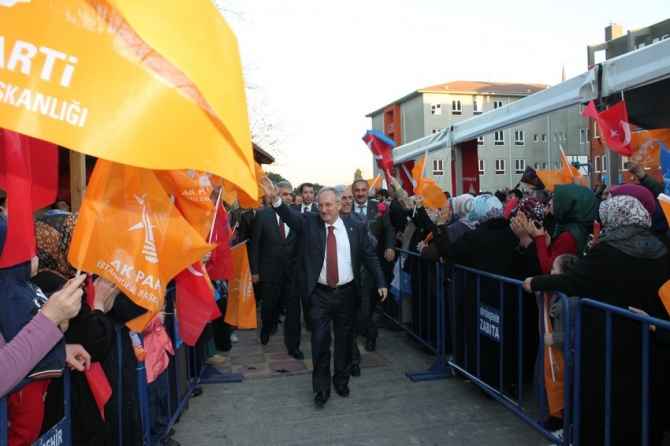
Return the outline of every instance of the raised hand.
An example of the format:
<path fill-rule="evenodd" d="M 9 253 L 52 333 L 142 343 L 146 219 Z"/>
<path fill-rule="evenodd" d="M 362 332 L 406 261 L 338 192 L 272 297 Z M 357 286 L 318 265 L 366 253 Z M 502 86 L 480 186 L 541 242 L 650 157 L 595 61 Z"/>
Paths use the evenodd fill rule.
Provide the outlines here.
<path fill-rule="evenodd" d="M 56 324 L 61 324 L 77 315 L 81 306 L 81 299 L 83 292 L 81 286 L 86 278 L 86 274 L 81 275 L 68 281 L 62 289 L 52 294 L 40 311 L 52 321 Z"/>
<path fill-rule="evenodd" d="M 278 197 L 278 189 L 274 183 L 268 177 L 264 176 L 260 178 L 259 185 L 264 191 L 266 195 L 272 203 L 276 202 Z"/>

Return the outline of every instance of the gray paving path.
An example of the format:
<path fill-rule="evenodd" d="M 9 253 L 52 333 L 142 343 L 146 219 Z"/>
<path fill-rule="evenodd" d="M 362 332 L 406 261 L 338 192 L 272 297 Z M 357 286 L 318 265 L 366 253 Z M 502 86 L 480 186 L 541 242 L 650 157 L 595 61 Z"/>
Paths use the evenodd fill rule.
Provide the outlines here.
<path fill-rule="evenodd" d="M 405 376 L 405 370 L 427 370 L 433 359 L 420 351 L 414 342 L 407 340 L 404 333 L 381 330 L 377 351 L 388 361 L 390 365 L 362 369 L 362 376 L 350 381 L 351 396 L 342 399 L 334 392 L 325 407 L 318 409 L 314 406 L 310 374 L 247 379 L 238 384 L 203 384 L 203 396 L 192 399 L 175 428 L 177 434 L 173 437 L 184 446 L 199 445 L 432 445 L 547 445 L 552 444 L 498 403 L 486 399 L 474 385 L 454 379 L 414 383 Z"/>

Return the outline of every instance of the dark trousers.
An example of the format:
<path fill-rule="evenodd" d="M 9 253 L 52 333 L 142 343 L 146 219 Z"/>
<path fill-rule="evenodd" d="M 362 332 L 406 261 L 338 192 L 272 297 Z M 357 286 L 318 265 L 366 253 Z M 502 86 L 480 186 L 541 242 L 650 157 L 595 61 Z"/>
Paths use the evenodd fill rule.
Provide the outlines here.
<path fill-rule="evenodd" d="M 312 346 L 313 370 L 312 383 L 314 392 L 329 391 L 331 379 L 330 368 L 331 355 L 330 346 L 332 338 L 330 330 L 331 320 L 333 323 L 335 340 L 334 345 L 334 372 L 332 378 L 333 385 L 337 388 L 348 384 L 350 377 L 349 375 L 352 357 L 353 331 L 356 320 L 357 305 L 356 290 L 354 286 L 350 287 L 338 292 L 329 292 L 316 287 L 310 296 L 310 316 L 312 325 L 311 340 Z"/>
<path fill-rule="evenodd" d="M 363 302 L 367 299 L 367 303 L 362 306 L 360 319 L 359 332 L 361 335 L 367 339 L 376 339 L 378 336 L 378 329 L 376 325 L 376 321 L 374 319 L 375 308 L 381 303 L 381 298 L 376 289 L 372 289 L 363 292 L 364 296 Z"/>
<path fill-rule="evenodd" d="M 290 280 L 284 280 L 277 282 L 258 282 L 257 286 L 261 300 L 261 317 L 262 325 L 261 332 L 264 334 L 269 334 L 272 327 L 276 322 L 279 316 L 282 306 L 286 311 L 286 316 L 284 322 L 284 340 L 287 350 L 299 349 L 301 335 L 300 316 L 301 309 L 298 296 L 290 292 L 291 284 Z"/>
<path fill-rule="evenodd" d="M 156 446 L 167 440 L 168 436 L 169 411 L 168 406 L 168 388 L 169 384 L 168 375 L 168 369 L 167 369 L 157 376 L 155 380 L 147 385 L 148 403 L 150 430 L 151 445 Z"/>

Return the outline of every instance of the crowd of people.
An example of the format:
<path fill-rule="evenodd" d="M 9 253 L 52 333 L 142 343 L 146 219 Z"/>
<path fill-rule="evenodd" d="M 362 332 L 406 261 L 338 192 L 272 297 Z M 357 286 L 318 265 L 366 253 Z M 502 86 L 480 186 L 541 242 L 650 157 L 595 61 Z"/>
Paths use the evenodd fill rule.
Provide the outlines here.
<path fill-rule="evenodd" d="M 376 351 L 380 324 L 375 311 L 379 307 L 429 344 L 437 342 L 435 300 L 438 287 L 445 286 L 447 320 L 456 325 L 449 330 L 449 353 L 457 364 L 495 389 L 501 382 L 511 397 L 518 395 L 518 376 L 538 386 L 538 348 L 563 345 L 575 328 L 564 324 L 566 311 L 573 311 L 580 298 L 587 297 L 664 320 L 670 319 L 657 290 L 670 279 L 668 223 L 655 198 L 665 187 L 648 176 L 632 161 L 628 166 L 641 183 L 592 190 L 579 184 L 557 184 L 553 190 L 514 190 L 449 197 L 446 206 L 429 210 L 421 195 L 409 196 L 398 179 L 389 177 L 388 189 L 371 190 L 367 179 L 317 190 L 312 182 L 299 185 L 297 194 L 288 181 L 274 183 L 263 176 L 260 184 L 265 192 L 258 209 L 232 212 L 231 224 L 237 228 L 235 243 L 247 241 L 250 271 L 260 311 L 260 342 L 264 347 L 282 322 L 285 351 L 298 361 L 305 358 L 300 346 L 302 325 L 311 333 L 314 404 L 323 407 L 334 390 L 341 398 L 350 395 L 350 377 L 361 376 L 358 337 L 367 351 Z M 66 258 L 77 216 L 60 203 L 34 221 L 38 255 L 33 261 L 0 270 L 4 311 L 0 316 L 0 346 L 4 373 L 0 378 L 1 395 L 9 395 L 9 445 L 30 444 L 62 417 L 63 388 L 60 363 L 70 366 L 73 444 L 142 444 L 135 364 L 146 362 L 152 444 L 178 444 L 167 432 L 167 364 L 174 349 L 164 327 L 166 312 L 161 312 L 142 333 L 143 341 L 123 324 L 144 312 L 107 280 L 76 273 Z M 612 319 L 612 392 L 611 439 L 620 444 L 636 443 L 641 435 L 642 375 L 639 324 L 615 315 Z M 606 321 L 602 312 L 586 307 L 582 314 L 582 353 L 590 362 L 582 369 L 581 440 L 584 444 L 602 444 L 605 421 L 605 365 Z M 670 362 L 670 351 L 662 329 L 650 332 L 649 406 L 650 444 L 661 443 L 670 388 L 666 378 Z M 200 360 L 217 366 L 227 361 L 217 352 L 230 350 L 235 334 L 223 320 L 208 325 L 198 346 Z M 454 263 L 524 282 L 523 299 L 515 286 L 482 279 L 479 289 L 467 278 L 451 277 Z M 478 332 L 479 304 L 501 313 L 504 356 L 497 341 Z M 390 285 L 399 273 L 410 276 L 410 285 L 388 300 Z M 103 408 L 94 389 L 103 380 L 111 387 L 111 395 Z M 569 296 L 567 307 L 549 291 L 559 291 Z M 6 224 L 0 221 L 0 253 L 5 243 Z M 436 283 L 437 268 L 443 268 L 445 283 Z M 226 294 L 226 283 L 213 284 L 220 294 Z M 544 306 L 548 316 L 543 324 L 538 324 Z M 397 249 L 416 253 L 410 260 Z M 561 418 L 561 410 L 552 412 L 553 421 Z M 331 323 L 335 337 L 331 356 Z M 123 389 L 116 389 L 121 372 Z M 540 334 L 541 325 L 551 328 Z"/>

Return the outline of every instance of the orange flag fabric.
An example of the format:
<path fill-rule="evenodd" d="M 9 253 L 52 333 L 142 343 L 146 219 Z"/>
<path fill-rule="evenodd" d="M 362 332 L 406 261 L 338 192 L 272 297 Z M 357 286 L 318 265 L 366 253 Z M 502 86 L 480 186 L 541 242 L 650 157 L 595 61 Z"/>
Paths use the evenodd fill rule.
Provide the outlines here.
<path fill-rule="evenodd" d="M 586 179 L 579 173 L 578 169 L 571 165 L 561 147 L 560 151 L 561 153 L 562 168 L 556 171 L 550 170 L 537 170 L 536 175 L 549 191 L 553 192 L 555 185 L 560 184 L 566 184 L 573 183 L 574 178 L 578 179 L 580 184 L 587 186 Z"/>
<path fill-rule="evenodd" d="M 88 190 L 81 208 L 68 255 L 69 261 L 75 268 L 100 275 L 111 281 L 136 304 L 149 310 L 143 315 L 126 323 L 128 327 L 138 332 L 162 309 L 165 291 L 168 282 L 178 273 L 200 259 L 212 248 L 181 216 L 151 170 L 134 167 L 99 159 L 90 180 Z"/>
<path fill-rule="evenodd" d="M 423 177 L 424 169 L 428 154 L 426 153 L 422 158 L 417 161 L 414 166 L 411 170 L 412 178 L 412 184 L 415 189 L 418 185 L 419 187 L 420 182 Z M 414 193 L 419 193 L 418 191 Z"/>
<path fill-rule="evenodd" d="M 419 183 L 418 187 L 415 188 L 414 193 L 423 195 L 424 202 L 423 202 L 426 207 L 432 210 L 437 210 L 444 206 L 448 201 L 442 189 L 436 184 L 434 179 L 430 178 L 422 178 Z"/>
<path fill-rule="evenodd" d="M 246 241 L 235 246 L 231 249 L 235 274 L 235 278 L 229 282 L 228 293 L 228 305 L 224 321 L 229 324 L 237 327 L 241 329 L 252 329 L 257 328 L 257 321 L 256 306 L 247 252 Z"/>
<path fill-rule="evenodd" d="M 631 152 L 632 150 L 631 160 L 637 162 L 641 168 L 648 167 L 658 167 L 660 164 L 660 156 L 661 148 L 659 144 L 659 139 L 666 147 L 670 146 L 670 129 L 641 130 L 631 133 Z"/>
<path fill-rule="evenodd" d="M 179 170 L 156 170 L 154 172 L 166 191 L 175 197 L 175 201 L 178 208 L 184 217 L 203 238 L 207 239 L 211 230 L 215 212 L 215 207 L 210 198 L 213 191 L 209 178 L 206 173 L 196 173 L 195 171 Z"/>
<path fill-rule="evenodd" d="M 562 411 L 564 407 L 564 363 L 562 354 L 559 348 L 552 346 L 546 347 L 544 357 L 544 365 L 545 385 L 550 415 L 562 419 Z M 553 328 L 549 316 L 549 296 L 546 292 L 544 295 L 544 307 L 545 329 L 545 333 L 553 333 Z M 543 339 L 543 333 L 540 338 Z"/>
<path fill-rule="evenodd" d="M 12 130 L 101 158 L 146 168 L 167 169 L 191 168 L 205 170 L 223 177 L 256 198 L 258 188 L 253 163 L 253 155 L 241 64 L 235 36 L 211 0 L 166 3 L 160 0 L 42 0 L 27 2 L 21 1 L 2 7 L 1 63 L 3 77 L 0 89 L 0 127 Z M 169 38 L 175 29 L 180 29 L 180 38 Z M 111 126 L 110 116 L 117 117 Z"/>

